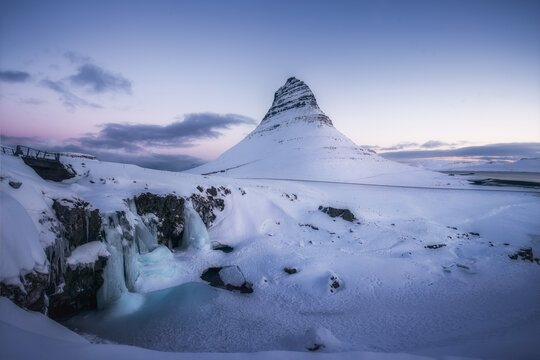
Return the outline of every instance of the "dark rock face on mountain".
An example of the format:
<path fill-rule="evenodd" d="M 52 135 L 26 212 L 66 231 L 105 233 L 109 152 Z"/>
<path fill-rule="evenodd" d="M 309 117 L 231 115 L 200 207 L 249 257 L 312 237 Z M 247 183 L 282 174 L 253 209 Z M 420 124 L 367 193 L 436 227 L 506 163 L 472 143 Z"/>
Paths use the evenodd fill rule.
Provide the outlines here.
<path fill-rule="evenodd" d="M 310 116 L 309 121 L 316 121 L 327 125 L 332 126 L 332 122 L 320 109 L 314 95 L 308 86 L 303 82 L 291 76 L 283 86 L 276 91 L 272 105 L 263 119 L 261 125 L 269 122 L 272 118 L 289 110 L 298 109 L 305 110 Z"/>

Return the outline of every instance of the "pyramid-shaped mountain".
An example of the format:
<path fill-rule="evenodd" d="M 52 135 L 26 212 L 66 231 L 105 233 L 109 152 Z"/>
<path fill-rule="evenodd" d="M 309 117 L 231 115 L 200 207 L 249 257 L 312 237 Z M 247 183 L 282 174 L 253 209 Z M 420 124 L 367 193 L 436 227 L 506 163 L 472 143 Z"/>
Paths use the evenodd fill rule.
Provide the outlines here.
<path fill-rule="evenodd" d="M 447 176 L 392 162 L 381 157 L 371 150 L 359 147 L 334 127 L 332 122 L 319 107 L 312 90 L 302 81 L 292 77 L 276 91 L 272 105 L 256 129 L 240 142 L 215 160 L 186 172 L 200 174 L 226 176 L 241 178 L 256 178 L 337 181 L 369 183 L 415 185 L 447 185 Z"/>

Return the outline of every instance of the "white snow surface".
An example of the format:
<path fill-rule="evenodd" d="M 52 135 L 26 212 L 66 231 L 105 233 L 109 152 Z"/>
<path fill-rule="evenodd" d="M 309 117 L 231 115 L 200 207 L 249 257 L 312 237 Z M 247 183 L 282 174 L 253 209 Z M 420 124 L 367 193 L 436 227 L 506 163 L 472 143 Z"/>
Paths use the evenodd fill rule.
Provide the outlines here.
<path fill-rule="evenodd" d="M 47 272 L 46 266 L 47 260 L 43 249 L 40 244 L 38 232 L 27 212 L 20 203 L 7 193 L 0 190 L 0 204 L 2 204 L 0 215 L 0 281 L 7 283 L 20 284 L 19 276 L 34 271 Z"/>
<path fill-rule="evenodd" d="M 89 341 L 48 318 L 41 313 L 29 312 L 19 308 L 6 298 L 0 296 L 0 345 L 3 359 L 13 359 L 70 360 L 74 359 L 85 360 L 105 359 L 124 360 L 145 360 L 149 359 L 162 360 L 185 360 L 189 359 L 216 360 L 239 360 L 256 358 L 265 360 L 282 359 L 300 360 L 317 358 L 323 360 L 343 359 L 348 360 L 392 360 L 396 359 L 415 360 L 430 359 L 430 357 L 400 353 L 351 352 L 347 353 L 330 353 L 316 354 L 296 352 L 274 351 L 251 353 L 179 353 L 155 351 L 132 346 L 112 344 L 102 340 L 100 344 L 89 343 Z"/>
<path fill-rule="evenodd" d="M 81 266 L 87 266 L 93 264 L 97 261 L 99 257 L 109 257 L 111 254 L 107 250 L 106 246 L 103 242 L 99 241 L 93 241 L 82 245 L 74 249 L 71 254 L 66 261 L 67 264 L 74 267 Z"/>
<path fill-rule="evenodd" d="M 470 186 L 466 189 L 377 187 L 346 184 L 244 179 L 167 172 L 80 158 L 67 159 L 79 175 L 61 183 L 43 181 L 19 159 L 1 154 L 1 191 L 13 199 L 0 202 L 2 217 L 11 213 L 34 227 L 32 246 L 46 247 L 51 237 L 48 224 L 39 220 L 51 213 L 52 198 L 81 198 L 108 217 L 104 224 L 107 235 L 116 233 L 117 247 L 106 248 L 110 254 L 106 275 L 107 300 L 102 309 L 81 314 L 63 323 L 80 333 L 119 344 L 95 344 L 63 338 L 65 328 L 56 340 L 40 329 L 54 323 L 35 313 L 39 321 L 27 322 L 19 310 L 0 311 L 1 347 L 8 358 L 22 359 L 105 358 L 201 358 L 216 359 L 247 358 L 366 358 L 373 359 L 430 357 L 539 358 L 540 350 L 536 340 L 540 331 L 540 266 L 534 262 L 510 259 L 508 255 L 529 246 L 537 258 L 540 253 L 540 204 L 538 192 L 481 191 L 487 188 Z M 152 228 L 142 226 L 153 221 L 153 216 L 138 217 L 127 199 L 144 192 L 185 196 L 200 192 L 196 187 L 224 186 L 232 191 L 224 197 L 225 207 L 208 230 L 209 239 L 235 248 L 231 253 L 187 248 L 173 252 L 157 244 Z M 253 294 L 243 294 L 210 287 L 199 277 L 207 267 L 238 265 L 246 279 L 253 284 Z M 124 211 L 145 238 L 142 253 L 124 250 L 122 230 L 113 218 L 117 211 Z M 319 205 L 348 209 L 358 218 L 354 223 L 332 217 L 318 210 Z M 17 265 L 26 272 L 38 264 L 25 258 Z M 306 347 L 321 341 L 324 346 L 312 354 Z M 9 177 L 23 182 L 17 190 L 7 184 Z M 12 239 L 2 235 L 2 249 L 15 249 L 16 245 L 3 246 Z M 1 256 L 17 258 L 18 250 L 2 251 Z M 128 272 L 120 260 L 122 256 L 130 257 Z M 297 274 L 288 275 L 283 268 L 297 268 Z M 339 288 L 332 288 L 333 277 L 339 278 Z M 447 245 L 436 249 L 425 248 L 437 244 Z M 421 178 L 411 184 L 424 185 Z M 0 309 L 8 306 L 2 298 Z"/>

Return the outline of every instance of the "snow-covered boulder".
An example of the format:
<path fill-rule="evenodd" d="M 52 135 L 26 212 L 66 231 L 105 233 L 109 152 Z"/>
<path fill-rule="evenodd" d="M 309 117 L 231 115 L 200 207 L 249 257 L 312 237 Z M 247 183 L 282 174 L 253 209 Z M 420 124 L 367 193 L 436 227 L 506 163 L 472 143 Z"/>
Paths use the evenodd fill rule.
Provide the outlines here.
<path fill-rule="evenodd" d="M 202 274 L 200 278 L 210 283 L 211 286 L 224 289 L 231 291 L 238 291 L 242 293 L 253 293 L 253 285 L 247 281 L 243 273 L 237 265 L 230 265 L 232 266 L 216 267 L 207 268 Z"/>

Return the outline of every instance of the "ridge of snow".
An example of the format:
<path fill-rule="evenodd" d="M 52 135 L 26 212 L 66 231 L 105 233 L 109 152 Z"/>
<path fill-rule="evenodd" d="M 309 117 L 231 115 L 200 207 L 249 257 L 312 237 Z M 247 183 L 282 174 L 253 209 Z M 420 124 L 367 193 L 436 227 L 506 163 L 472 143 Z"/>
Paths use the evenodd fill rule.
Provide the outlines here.
<path fill-rule="evenodd" d="M 101 257 L 108 257 L 111 255 L 106 246 L 103 242 L 99 241 L 92 241 L 79 246 L 72 251 L 71 255 L 67 258 L 66 263 L 73 267 L 81 266 L 85 266 L 93 264 Z"/>

